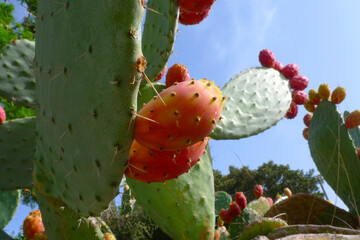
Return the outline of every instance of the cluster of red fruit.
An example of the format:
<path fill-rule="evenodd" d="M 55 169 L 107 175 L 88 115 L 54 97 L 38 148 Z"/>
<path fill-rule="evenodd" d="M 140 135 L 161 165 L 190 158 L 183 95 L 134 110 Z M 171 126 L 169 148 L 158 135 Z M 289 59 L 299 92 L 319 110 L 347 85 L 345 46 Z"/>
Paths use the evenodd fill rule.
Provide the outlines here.
<path fill-rule="evenodd" d="M 33 210 L 35 211 L 31 211 L 29 215 L 25 218 L 23 225 L 23 229 L 24 235 L 28 240 L 47 240 L 47 237 L 44 226 L 42 222 L 42 218 L 40 210 Z"/>
<path fill-rule="evenodd" d="M 225 100 L 219 88 L 215 86 L 213 82 L 204 79 L 198 80 L 190 80 L 190 75 L 186 67 L 180 64 L 174 64 L 168 71 L 166 77 L 166 89 L 143 106 L 136 116 L 134 130 L 134 141 L 130 150 L 130 160 L 127 168 L 125 172 L 127 176 L 136 180 L 150 183 L 153 182 L 163 182 L 177 177 L 186 172 L 199 161 L 201 156 L 204 152 L 209 139 L 207 137 L 215 127 L 220 117 Z M 160 79 L 165 73 L 165 68 L 156 79 Z"/>
<path fill-rule="evenodd" d="M 0 124 L 6 120 L 6 114 L 2 106 L 0 104 Z"/>
<path fill-rule="evenodd" d="M 283 74 L 285 78 L 289 79 L 289 83 L 292 90 L 293 88 L 292 95 L 292 102 L 288 111 L 285 116 L 286 118 L 291 119 L 295 118 L 298 112 L 298 108 L 297 105 L 302 105 L 306 103 L 308 96 L 303 90 L 308 86 L 309 82 L 308 78 L 303 75 L 299 75 L 299 71 L 300 69 L 298 65 L 293 63 L 289 64 L 285 66 L 280 62 L 275 60 L 275 55 L 268 49 L 263 49 L 259 54 L 259 60 L 262 66 L 266 67 L 270 67 L 275 69 Z"/>
<path fill-rule="evenodd" d="M 179 22 L 184 25 L 192 25 L 197 24 L 204 20 L 209 14 L 212 4 L 216 1 L 214 0 L 178 0 L 178 4 L 180 8 L 180 11 Z"/>

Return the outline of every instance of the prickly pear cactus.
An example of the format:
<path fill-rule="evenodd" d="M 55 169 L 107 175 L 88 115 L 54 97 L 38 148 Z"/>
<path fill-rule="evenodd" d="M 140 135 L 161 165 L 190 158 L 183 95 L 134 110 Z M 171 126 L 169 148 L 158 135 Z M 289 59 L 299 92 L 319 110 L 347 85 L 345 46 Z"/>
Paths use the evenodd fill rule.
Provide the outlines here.
<path fill-rule="evenodd" d="M 256 237 L 257 236 L 264 236 L 266 235 L 273 230 L 282 227 L 287 226 L 286 222 L 280 219 L 274 218 L 262 218 L 262 219 L 254 221 L 252 224 L 247 227 L 243 233 L 239 236 L 238 240 L 250 240 Z"/>
<path fill-rule="evenodd" d="M 227 209 L 232 201 L 232 197 L 227 193 L 223 191 L 219 191 L 215 193 L 215 210 L 216 216 L 217 216 L 219 212 L 222 208 Z"/>
<path fill-rule="evenodd" d="M 11 191 L 4 191 L 0 190 L 0 229 L 3 229 L 10 221 L 13 217 L 17 209 L 19 203 L 20 197 L 20 192 L 19 190 Z"/>

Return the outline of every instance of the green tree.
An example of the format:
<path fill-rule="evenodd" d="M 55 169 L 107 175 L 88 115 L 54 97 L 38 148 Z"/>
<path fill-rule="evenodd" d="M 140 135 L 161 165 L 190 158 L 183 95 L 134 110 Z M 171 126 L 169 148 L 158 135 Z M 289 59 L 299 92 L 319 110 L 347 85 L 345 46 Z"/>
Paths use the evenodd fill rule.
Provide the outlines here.
<path fill-rule="evenodd" d="M 215 190 L 228 192 L 229 194 L 233 195 L 237 192 L 243 191 L 249 202 L 255 198 L 253 191 L 256 184 L 262 185 L 264 190 L 264 195 L 268 197 L 275 198 L 277 193 L 283 194 L 284 188 L 288 187 L 294 193 L 308 193 L 323 198 L 323 193 L 320 192 L 318 186 L 318 180 L 317 176 L 314 176 L 314 170 L 312 169 L 304 173 L 304 170 L 291 170 L 289 165 L 279 165 L 271 161 L 260 166 L 255 170 L 251 170 L 246 166 L 239 168 L 232 166 L 229 167 L 229 174 L 223 176 L 218 170 L 214 170 L 215 184 Z"/>

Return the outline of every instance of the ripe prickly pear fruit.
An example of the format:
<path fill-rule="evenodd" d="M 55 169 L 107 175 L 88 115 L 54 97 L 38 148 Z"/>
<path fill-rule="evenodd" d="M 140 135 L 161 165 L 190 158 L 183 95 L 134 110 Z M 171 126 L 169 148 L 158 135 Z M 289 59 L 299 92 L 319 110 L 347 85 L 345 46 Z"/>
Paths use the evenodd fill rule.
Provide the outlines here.
<path fill-rule="evenodd" d="M 27 239 L 33 239 L 36 233 L 44 232 L 45 230 L 42 221 L 40 210 L 33 210 L 35 211 L 31 211 L 29 215 L 25 218 L 23 225 L 23 229 L 24 235 Z"/>
<path fill-rule="evenodd" d="M 274 68 L 276 70 L 280 72 L 282 71 L 283 67 L 284 67 L 282 63 L 278 61 L 275 61 Z"/>
<path fill-rule="evenodd" d="M 206 139 L 183 149 L 178 151 L 162 151 L 150 149 L 140 144 L 135 140 L 134 140 L 130 150 L 130 159 L 127 167 L 125 173 L 127 177 L 140 181 L 149 183 L 154 182 L 162 182 L 173 179 L 190 170 L 193 165 L 199 161 L 201 156 L 204 152 L 209 138 Z"/>
<path fill-rule="evenodd" d="M 302 75 L 297 75 L 293 77 L 289 80 L 289 83 L 291 88 L 297 90 L 303 90 L 308 86 L 309 82 L 308 78 L 306 76 Z"/>
<path fill-rule="evenodd" d="M 164 67 L 164 68 L 154 80 L 154 81 L 158 81 L 162 79 L 163 75 L 164 76 L 167 69 L 167 66 Z"/>
<path fill-rule="evenodd" d="M 259 62 L 260 62 L 262 66 L 267 67 L 271 67 L 272 69 L 275 65 L 275 56 L 272 51 L 271 51 L 268 49 L 264 49 L 260 51 L 259 56 Z"/>
<path fill-rule="evenodd" d="M 346 89 L 342 87 L 338 87 L 332 92 L 331 97 L 331 101 L 336 104 L 340 104 L 345 98 L 346 94 Z"/>
<path fill-rule="evenodd" d="M 312 119 L 313 115 L 312 113 L 308 113 L 304 116 L 303 120 L 304 124 L 308 127 L 309 127 L 311 119 Z"/>
<path fill-rule="evenodd" d="M 319 97 L 323 100 L 328 100 L 330 96 L 331 92 L 331 90 L 328 84 L 320 84 L 318 89 L 318 93 Z"/>
<path fill-rule="evenodd" d="M 140 110 L 138 115 L 142 116 L 135 119 L 134 136 L 139 143 L 152 149 L 169 151 L 181 149 L 192 145 L 208 136 L 215 127 L 220 117 L 225 100 L 219 88 L 215 86 L 213 82 L 205 80 L 193 80 L 180 83 L 164 90 L 159 94 L 166 105 L 156 96 Z"/>
<path fill-rule="evenodd" d="M 179 82 L 189 81 L 191 80 L 190 77 L 187 67 L 179 63 L 176 63 L 168 69 L 168 71 L 166 75 L 166 86 L 167 88 L 171 86 L 176 82 L 181 83 Z"/>
<path fill-rule="evenodd" d="M 352 112 L 346 117 L 345 122 L 345 124 L 346 128 L 351 129 L 353 129 L 359 126 L 360 124 L 360 111 L 358 110 L 356 110 Z"/>
<path fill-rule="evenodd" d="M 180 9 L 179 22 L 180 23 L 184 25 L 193 25 L 198 24 L 204 20 L 209 14 L 211 8 L 210 8 L 200 12 L 193 12 L 187 11 Z"/>
<path fill-rule="evenodd" d="M 304 105 L 305 109 L 310 112 L 314 112 L 316 108 L 317 105 L 316 105 L 311 101 L 308 99 L 308 100 Z"/>
<path fill-rule="evenodd" d="M 309 129 L 307 126 L 305 129 L 304 127 L 303 133 L 303 137 L 307 140 L 308 140 L 309 130 Z"/>
<path fill-rule="evenodd" d="M 281 73 L 283 74 L 285 78 L 290 79 L 296 76 L 299 72 L 299 68 L 297 64 L 292 63 L 287 65 L 282 69 Z M 297 89 L 300 90 L 304 90 L 302 89 Z"/>
<path fill-rule="evenodd" d="M 295 102 L 292 102 L 288 111 L 285 116 L 285 118 L 290 119 L 292 119 L 296 117 L 298 112 L 298 108 Z"/>
<path fill-rule="evenodd" d="M 247 206 L 247 200 L 244 194 L 242 193 L 244 192 L 236 192 L 235 199 L 236 202 L 242 210 L 243 209 Z"/>
<path fill-rule="evenodd" d="M 309 93 L 308 96 L 309 94 L 309 99 L 312 103 L 316 105 L 320 103 L 322 99 L 320 97 L 318 94 L 318 91 L 314 89 L 310 89 L 308 93 Z"/>
<path fill-rule="evenodd" d="M 292 99 L 297 105 L 301 105 L 305 104 L 308 98 L 307 94 L 305 94 L 307 93 L 301 90 L 295 90 L 293 91 L 292 92 Z"/>
<path fill-rule="evenodd" d="M 233 217 L 231 216 L 230 212 L 225 209 L 221 209 L 219 212 L 219 216 L 222 220 L 223 222 L 227 223 L 231 223 L 233 221 Z"/>
<path fill-rule="evenodd" d="M 6 120 L 6 114 L 2 106 L 0 104 L 0 124 L 4 121 Z"/>
<path fill-rule="evenodd" d="M 254 189 L 254 194 L 256 198 L 258 198 L 262 197 L 263 193 L 263 187 L 260 185 L 256 185 Z"/>
<path fill-rule="evenodd" d="M 178 5 L 180 8 L 180 10 L 183 10 L 193 12 L 202 12 L 205 10 L 210 8 L 215 1 L 216 0 L 178 0 Z"/>
<path fill-rule="evenodd" d="M 241 210 L 239 205 L 234 201 L 229 204 L 229 209 L 228 211 L 230 212 L 231 216 L 235 218 L 241 214 Z"/>
<path fill-rule="evenodd" d="M 273 200 L 269 197 L 266 198 L 271 208 L 273 205 Z"/>
<path fill-rule="evenodd" d="M 292 195 L 292 193 L 290 189 L 289 188 L 285 188 L 284 190 L 284 194 L 289 197 L 293 196 Z"/>
<path fill-rule="evenodd" d="M 105 240 L 116 240 L 115 236 L 113 234 L 109 233 L 105 233 L 104 236 Z"/>
<path fill-rule="evenodd" d="M 221 237 L 220 232 L 219 230 L 215 230 L 214 233 L 214 240 L 220 240 L 220 235 Z"/>
<path fill-rule="evenodd" d="M 276 201 L 281 198 L 282 198 L 282 195 L 278 193 L 276 196 L 275 202 Z"/>

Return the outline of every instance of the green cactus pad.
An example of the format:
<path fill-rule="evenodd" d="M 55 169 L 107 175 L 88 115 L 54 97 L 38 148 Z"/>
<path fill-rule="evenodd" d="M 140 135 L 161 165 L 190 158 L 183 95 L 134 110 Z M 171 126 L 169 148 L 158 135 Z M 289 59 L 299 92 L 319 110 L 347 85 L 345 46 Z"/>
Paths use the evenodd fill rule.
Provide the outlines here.
<path fill-rule="evenodd" d="M 144 9 L 140 1 L 121 0 L 117 1 L 95 1 L 79 0 L 65 2 L 39 1 L 37 12 L 36 57 L 36 68 L 41 70 L 36 72 L 36 92 L 39 105 L 37 112 L 37 136 L 35 169 L 34 173 L 36 186 L 44 194 L 59 199 L 75 211 L 84 216 L 98 216 L 118 193 L 118 187 L 129 158 L 129 151 L 133 136 L 133 121 L 131 113 L 137 109 L 137 97 L 139 84 L 145 67 L 145 62 L 141 50 L 141 26 Z"/>
<path fill-rule="evenodd" d="M 109 229 L 106 225 L 100 218 L 90 217 L 86 218 L 81 216 L 77 213 L 73 211 L 63 203 L 60 201 L 49 197 L 45 197 L 44 195 L 37 191 L 37 200 L 39 204 L 41 212 L 43 223 L 45 227 L 48 238 L 49 239 L 59 240 L 70 239 L 103 240 L 103 233 L 109 231 Z"/>
<path fill-rule="evenodd" d="M 156 93 L 152 87 L 151 88 L 150 84 L 146 84 L 139 89 L 138 100 L 138 104 L 137 102 L 138 107 L 138 111 L 142 108 L 144 104 L 148 103 L 156 94 Z M 159 93 L 167 87 L 162 83 L 158 82 L 153 82 L 155 83 L 152 83 L 154 87 L 158 92 Z"/>
<path fill-rule="evenodd" d="M 33 117 L 29 118 L 19 119 L 3 122 L 0 126 L 0 189 L 5 190 L 11 190 L 23 188 L 31 188 L 33 185 L 32 173 L 35 150 L 35 127 L 36 119 Z"/>
<path fill-rule="evenodd" d="M 152 183 L 148 184 L 128 178 L 127 180 L 133 192 L 136 199 L 158 226 L 174 240 L 187 239 L 213 239 L 215 221 L 214 204 L 214 193 L 213 176 L 211 158 L 207 148 L 208 152 L 201 157 L 201 161 L 192 167 L 189 173 L 184 174 L 175 179 L 167 181 L 163 183 Z"/>
<path fill-rule="evenodd" d="M 215 213 L 217 217 L 219 212 L 222 209 L 228 209 L 229 207 L 229 205 L 232 201 L 232 197 L 227 193 L 223 191 L 219 191 L 215 193 Z"/>
<path fill-rule="evenodd" d="M 247 226 L 256 220 L 261 218 L 261 217 L 258 213 L 258 212 L 250 208 L 246 207 L 246 208 L 242 210 L 241 215 L 236 218 L 233 221 L 229 226 L 229 231 L 231 238 L 232 239 L 237 237 L 245 230 Z"/>
<path fill-rule="evenodd" d="M 309 128 L 309 138 L 308 142 L 310 149 L 311 155 L 319 171 L 326 181 L 343 201 L 353 214 L 359 215 L 360 207 L 360 176 L 360 161 L 357 155 L 356 148 L 347 128 L 345 127 L 343 118 L 334 103 L 327 101 L 322 101 L 317 107 L 313 115 Z"/>
<path fill-rule="evenodd" d="M 262 68 L 253 68 L 237 75 L 231 79 L 222 89 L 223 95 L 227 97 L 222 115 L 223 119 L 218 124 L 210 136 L 215 139 L 238 139 L 257 134 L 264 131 L 274 125 L 285 116 L 290 106 L 292 99 L 288 81 L 281 73 L 271 68 L 260 67 Z"/>
<path fill-rule="evenodd" d="M 18 105 L 34 108 L 35 106 L 35 76 L 33 67 L 34 63 L 33 62 L 35 54 L 35 42 L 23 39 L 25 40 L 17 40 L 6 45 L 0 55 L 0 96 L 7 98 L 10 101 Z"/>
<path fill-rule="evenodd" d="M 247 203 L 247 208 L 250 208 L 256 211 L 259 215 L 260 216 L 264 216 L 266 212 L 270 209 L 270 205 L 267 199 L 263 197 L 258 198 L 260 199 L 254 200 L 248 204 Z"/>
<path fill-rule="evenodd" d="M 177 0 L 160 1 L 158 0 L 149 0 L 147 3 L 147 10 L 142 39 L 143 53 L 147 60 L 148 66 L 146 70 L 147 75 L 152 82 L 164 68 L 172 52 L 178 27 L 179 8 L 177 4 Z"/>
<path fill-rule="evenodd" d="M 352 139 L 353 140 L 356 147 L 357 148 L 359 148 L 360 146 L 360 129 L 357 127 L 353 129 L 348 129 L 350 135 Z M 346 118 L 350 113 L 347 111 L 345 111 L 343 115 L 344 115 L 344 119 L 346 119 Z"/>
<path fill-rule="evenodd" d="M 0 190 L 0 229 L 3 229 L 10 222 L 14 215 L 17 209 L 20 199 L 20 192 L 19 190 L 13 191 L 4 191 Z"/>
<path fill-rule="evenodd" d="M 274 218 L 263 218 L 258 220 L 257 220 L 249 225 L 245 230 L 240 236 L 237 240 L 250 240 L 256 237 L 257 236 L 266 235 L 271 231 L 278 228 L 282 227 L 287 226 L 286 222 L 280 219 Z"/>

